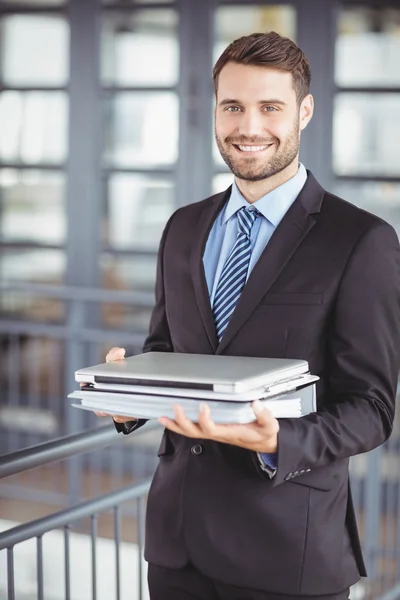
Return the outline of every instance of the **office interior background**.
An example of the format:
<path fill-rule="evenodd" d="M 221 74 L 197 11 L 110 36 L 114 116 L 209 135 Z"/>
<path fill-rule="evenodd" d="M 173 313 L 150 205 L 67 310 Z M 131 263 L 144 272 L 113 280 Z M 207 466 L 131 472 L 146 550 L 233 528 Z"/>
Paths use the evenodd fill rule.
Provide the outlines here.
<path fill-rule="evenodd" d="M 62 436 L 93 430 L 105 424 L 92 415 L 73 409 L 65 396 L 75 388 L 74 369 L 103 361 L 110 346 L 125 346 L 128 355 L 140 352 L 153 305 L 157 250 L 164 224 L 175 209 L 223 190 L 233 181 L 213 141 L 213 102 L 212 67 L 218 56 L 233 39 L 252 32 L 274 30 L 296 41 L 310 59 L 316 112 L 302 139 L 301 160 L 327 189 L 390 222 L 400 233 L 400 0 L 251 0 L 0 0 L 0 408 L 0 453 L 6 454 Z M 5 530 L 12 524 L 31 521 L 67 506 L 140 481 L 154 472 L 159 429 L 137 439 L 5 478 L 0 485 L 0 516 Z M 355 590 L 353 598 L 400 598 L 396 591 L 400 576 L 400 429 L 397 421 L 392 439 L 382 448 L 352 461 L 353 490 L 370 577 Z M 7 588 L 6 561 L 0 562 L 0 598 Z M 140 525 L 134 514 L 135 531 L 126 534 L 126 544 L 137 541 Z M 112 537 L 106 515 L 98 532 L 104 539 Z M 27 583 L 20 597 L 26 600 L 36 597 Z M 61 598 L 47 580 L 48 600 Z M 83 535 L 89 528 L 81 521 L 71 527 Z M 70 598 L 81 600 L 77 590 Z"/>

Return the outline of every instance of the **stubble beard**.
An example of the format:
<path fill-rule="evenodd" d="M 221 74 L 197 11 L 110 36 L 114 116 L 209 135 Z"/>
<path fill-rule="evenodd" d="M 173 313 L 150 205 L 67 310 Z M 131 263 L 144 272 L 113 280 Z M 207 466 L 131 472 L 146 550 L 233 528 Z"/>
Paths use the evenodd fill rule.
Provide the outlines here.
<path fill-rule="evenodd" d="M 272 140 L 262 140 L 262 139 L 228 136 L 223 143 L 215 130 L 215 137 L 221 156 L 234 175 L 240 179 L 254 182 L 269 178 L 281 172 L 291 164 L 292 164 L 299 152 L 300 138 L 299 118 L 295 123 L 292 131 L 282 143 L 276 137 Z M 265 164 L 260 164 L 259 158 L 246 157 L 247 159 L 245 164 L 232 155 L 235 151 L 233 148 L 231 152 L 227 149 L 233 144 L 231 143 L 243 145 L 265 145 L 269 143 L 273 143 L 277 146 L 275 152 L 271 158 L 267 158 Z"/>

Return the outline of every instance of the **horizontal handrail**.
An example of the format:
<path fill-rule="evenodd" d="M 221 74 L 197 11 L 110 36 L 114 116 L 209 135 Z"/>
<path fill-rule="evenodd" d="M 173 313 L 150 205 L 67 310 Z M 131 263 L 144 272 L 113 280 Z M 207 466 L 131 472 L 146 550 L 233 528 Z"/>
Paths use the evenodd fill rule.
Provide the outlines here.
<path fill-rule="evenodd" d="M 126 440 L 126 436 L 118 435 L 113 424 L 93 430 L 71 435 L 63 436 L 59 438 L 31 446 L 9 454 L 0 455 L 0 478 L 6 477 L 12 475 L 76 455 L 91 451 L 95 449 Z M 135 432 L 135 438 L 148 432 L 160 428 L 159 423 L 151 423 Z"/>
<path fill-rule="evenodd" d="M 70 325 L 62 325 L 43 322 L 33 322 L 21 320 L 0 319 L 0 331 L 2 334 L 17 335 L 34 335 L 66 340 L 71 340 L 75 342 L 81 342 L 85 341 L 97 343 L 106 342 L 113 338 L 117 338 L 119 342 L 142 347 L 146 334 L 132 331 L 113 329 L 96 329 Z"/>
<path fill-rule="evenodd" d="M 135 304 L 135 306 L 150 307 L 154 305 L 155 298 L 153 293 L 147 292 L 139 292 L 124 290 L 109 290 L 101 288 L 70 286 L 38 284 L 15 281 L 2 281 L 0 284 L 0 292 L 11 291 L 28 293 L 35 296 L 43 296 L 67 300 L 89 302 L 107 302 Z"/>
<path fill-rule="evenodd" d="M 67 526 L 73 522 L 113 508 L 129 500 L 138 499 L 145 496 L 148 492 L 151 484 L 151 478 L 142 483 L 134 486 L 127 487 L 115 492 L 80 503 L 73 507 L 65 509 L 34 521 L 16 526 L 4 532 L 0 533 L 0 550 L 6 548 L 10 548 L 19 543 L 35 537 L 39 537 L 51 530 Z"/>

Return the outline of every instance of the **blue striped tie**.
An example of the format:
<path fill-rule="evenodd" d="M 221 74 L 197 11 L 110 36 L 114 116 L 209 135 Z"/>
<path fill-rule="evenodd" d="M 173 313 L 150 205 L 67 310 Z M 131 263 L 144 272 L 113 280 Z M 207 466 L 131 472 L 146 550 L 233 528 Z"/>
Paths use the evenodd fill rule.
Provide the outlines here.
<path fill-rule="evenodd" d="M 250 235 L 253 224 L 260 213 L 253 207 L 247 208 L 243 207 L 236 213 L 238 224 L 238 232 L 236 241 L 224 265 L 217 287 L 214 299 L 213 310 L 215 325 L 219 341 L 221 340 L 247 279 L 247 274 L 251 256 L 251 250 Z"/>

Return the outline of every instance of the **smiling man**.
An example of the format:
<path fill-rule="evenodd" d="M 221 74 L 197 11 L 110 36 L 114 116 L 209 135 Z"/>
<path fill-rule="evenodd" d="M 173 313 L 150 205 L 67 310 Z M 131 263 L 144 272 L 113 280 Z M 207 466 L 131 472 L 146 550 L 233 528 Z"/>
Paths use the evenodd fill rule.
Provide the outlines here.
<path fill-rule="evenodd" d="M 144 351 L 159 351 L 305 359 L 320 378 L 317 389 L 318 412 L 299 419 L 277 419 L 254 403 L 255 421 L 248 425 L 216 425 L 209 407 L 205 405 L 194 424 L 177 405 L 174 420 L 161 418 L 165 430 L 159 451 L 160 462 L 148 498 L 145 558 L 149 561 L 149 584 L 151 600 L 265 600 L 348 599 L 350 586 L 365 574 L 348 480 L 349 458 L 381 445 L 391 434 L 399 363 L 400 329 L 399 244 L 393 228 L 384 221 L 326 192 L 299 161 L 300 136 L 313 115 L 309 65 L 302 51 L 291 41 L 273 32 L 244 37 L 231 43 L 215 65 L 215 133 L 220 152 L 235 176 L 234 185 L 224 192 L 176 211 L 167 224 L 160 245 L 156 291 L 156 302 Z M 115 416 L 117 429 L 129 434 L 144 423 Z M 114 348 L 106 360 L 123 358 L 124 350 Z"/>

